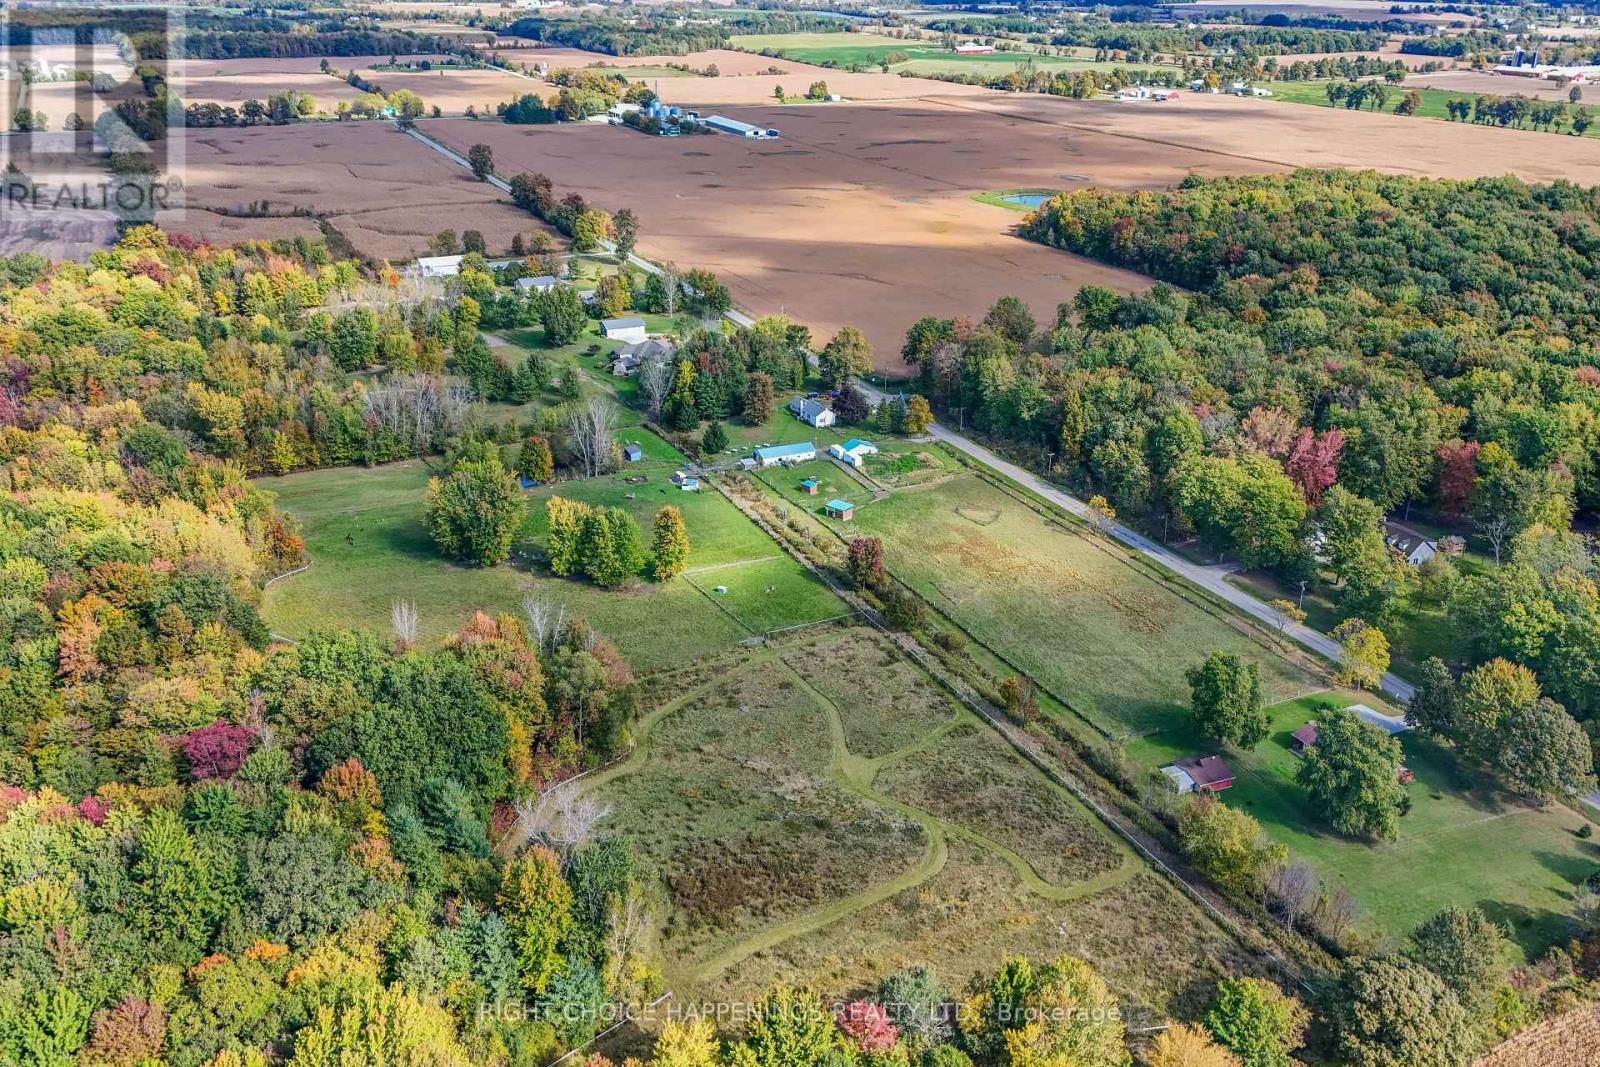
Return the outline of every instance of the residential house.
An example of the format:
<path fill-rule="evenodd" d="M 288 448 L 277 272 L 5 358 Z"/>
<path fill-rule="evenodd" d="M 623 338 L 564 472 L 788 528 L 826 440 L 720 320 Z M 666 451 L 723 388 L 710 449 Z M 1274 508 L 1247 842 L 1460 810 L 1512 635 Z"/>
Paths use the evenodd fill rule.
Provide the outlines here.
<path fill-rule="evenodd" d="M 1383 525 L 1384 542 L 1411 566 L 1419 566 L 1438 553 L 1437 543 L 1418 532 L 1395 522 L 1386 521 Z"/>
<path fill-rule="evenodd" d="M 644 341 L 620 347 L 613 355 L 612 372 L 615 376 L 630 376 L 637 372 L 646 362 L 671 360 L 676 355 L 676 346 L 671 340 L 663 338 L 649 338 Z"/>
<path fill-rule="evenodd" d="M 814 398 L 806 397 L 796 397 L 787 405 L 787 409 L 798 418 L 814 428 L 825 428 L 833 426 L 836 421 L 836 416 L 832 409 Z"/>
<path fill-rule="evenodd" d="M 558 284 L 559 280 L 553 276 L 545 275 L 543 276 L 525 276 L 517 279 L 514 283 L 514 289 L 519 296 L 527 297 L 537 293 L 542 293 L 553 288 Z"/>

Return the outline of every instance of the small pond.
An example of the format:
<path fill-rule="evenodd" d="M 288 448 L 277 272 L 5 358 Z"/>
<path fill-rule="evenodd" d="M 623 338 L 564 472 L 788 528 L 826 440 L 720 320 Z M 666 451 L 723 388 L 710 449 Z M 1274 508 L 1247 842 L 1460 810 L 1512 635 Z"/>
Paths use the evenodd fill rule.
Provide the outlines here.
<path fill-rule="evenodd" d="M 1006 202 L 1019 205 L 1032 209 L 1038 207 L 1055 195 L 1051 192 L 1029 191 L 1003 194 L 998 198 Z"/>

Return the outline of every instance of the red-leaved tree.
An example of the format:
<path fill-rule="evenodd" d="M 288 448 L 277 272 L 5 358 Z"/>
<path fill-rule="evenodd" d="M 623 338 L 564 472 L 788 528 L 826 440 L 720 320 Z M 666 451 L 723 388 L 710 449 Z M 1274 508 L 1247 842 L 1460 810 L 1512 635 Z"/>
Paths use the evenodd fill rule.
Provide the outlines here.
<path fill-rule="evenodd" d="M 884 555 L 881 541 L 875 537 L 858 537 L 851 540 L 848 547 L 847 569 L 858 586 L 869 588 L 876 588 L 882 583 L 884 575 L 883 564 Z"/>
<path fill-rule="evenodd" d="M 887 1052 L 895 1046 L 898 1038 L 897 1028 L 889 1020 L 885 1009 L 879 1005 L 863 1001 L 856 1001 L 845 1006 L 838 1015 L 838 1026 L 854 1040 L 862 1051 L 868 1053 Z"/>
<path fill-rule="evenodd" d="M 230 777 L 237 772 L 252 748 L 257 733 L 251 728 L 231 725 L 219 719 L 209 725 L 192 731 L 183 738 L 182 747 L 193 779 L 199 780 Z"/>
<path fill-rule="evenodd" d="M 1465 514 L 1475 489 L 1478 475 L 1476 463 L 1480 445 L 1474 441 L 1462 442 L 1456 441 L 1442 444 L 1437 455 L 1439 460 L 1437 499 L 1440 508 L 1448 514 L 1457 516 Z"/>
<path fill-rule="evenodd" d="M 1298 488 L 1307 504 L 1313 506 L 1320 504 L 1323 492 L 1336 481 L 1339 456 L 1346 439 L 1343 432 L 1335 427 L 1316 435 L 1309 427 L 1303 427 L 1296 436 L 1285 463 L 1285 471 Z"/>

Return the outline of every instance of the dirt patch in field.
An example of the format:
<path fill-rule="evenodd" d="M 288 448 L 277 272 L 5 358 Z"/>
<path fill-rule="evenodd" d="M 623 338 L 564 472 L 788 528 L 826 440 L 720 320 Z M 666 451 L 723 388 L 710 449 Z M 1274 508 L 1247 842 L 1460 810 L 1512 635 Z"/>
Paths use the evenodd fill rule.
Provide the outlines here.
<path fill-rule="evenodd" d="M 1544 79 L 1498 75 L 1480 71 L 1462 70 L 1410 75 L 1407 79 L 1404 87 L 1430 88 L 1454 92 L 1500 96 L 1520 95 L 1551 100 L 1568 101 L 1569 88 Z M 1580 87 L 1583 99 L 1592 102 L 1600 99 L 1600 86 L 1585 85 Z"/>

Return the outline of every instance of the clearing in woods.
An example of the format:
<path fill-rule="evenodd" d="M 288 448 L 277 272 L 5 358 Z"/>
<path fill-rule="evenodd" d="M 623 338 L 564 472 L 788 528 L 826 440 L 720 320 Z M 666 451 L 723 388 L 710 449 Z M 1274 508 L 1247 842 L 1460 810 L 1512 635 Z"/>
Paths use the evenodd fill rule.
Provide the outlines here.
<path fill-rule="evenodd" d="M 1217 650 L 1238 652 L 1261 663 L 1267 699 L 1279 701 L 1317 687 L 1308 675 L 1227 614 L 1133 563 L 1118 549 L 1056 517 L 1043 514 L 967 469 L 947 476 L 933 489 L 899 489 L 872 500 L 857 481 L 831 461 L 820 460 L 790 470 L 763 472 L 761 479 L 793 505 L 815 514 L 830 495 L 848 495 L 858 506 L 854 524 L 828 523 L 845 536 L 875 535 L 883 539 L 888 569 L 977 640 L 1030 676 L 1049 692 L 1115 736 L 1166 730 L 1185 718 L 1190 694 L 1183 670 Z M 822 480 L 818 496 L 804 495 L 798 482 L 809 475 Z"/>
<path fill-rule="evenodd" d="M 668 984 L 679 996 L 751 994 L 778 979 L 806 976 L 832 994 L 844 994 L 916 955 L 918 942 L 943 946 L 929 955 L 952 988 L 1009 952 L 1082 952 L 1110 975 L 1119 992 L 1153 1013 L 1165 1012 L 1205 980 L 1250 967 L 1249 957 L 1169 885 L 1155 876 L 1084 807 L 1018 756 L 996 732 L 953 702 L 881 634 L 856 626 L 775 645 L 739 659 L 656 677 L 644 699 L 658 702 L 636 729 L 637 747 L 628 761 L 589 778 L 582 789 L 613 807 L 607 826 L 629 838 L 659 872 Z M 1180 947 L 1160 969 L 1142 969 L 1121 939 L 1155 937 Z M 813 973 L 806 959 L 824 953 L 829 965 Z M 982 785 L 984 797 L 967 797 L 964 789 Z"/>
<path fill-rule="evenodd" d="M 642 582 L 626 591 L 603 590 L 581 580 L 551 577 L 540 562 L 472 569 L 442 559 L 424 525 L 424 491 L 431 470 L 419 460 L 373 468 L 334 468 L 256 480 L 278 495 L 277 505 L 300 520 L 312 563 L 308 570 L 274 583 L 264 593 L 263 612 L 273 631 L 295 639 L 320 626 L 361 626 L 386 633 L 392 604 L 398 600 L 416 601 L 425 639 L 435 641 L 460 628 L 475 610 L 519 613 L 527 595 L 566 606 L 619 645 L 637 671 L 650 672 L 728 647 L 765 630 L 833 618 L 848 610 L 819 580 L 776 549 L 771 540 L 715 491 L 682 492 L 668 480 L 672 470 L 686 462 L 682 455 L 650 431 L 635 427 L 620 430 L 619 440 L 639 442 L 646 458 L 614 474 L 526 490 L 528 509 L 517 551 L 541 554 L 546 531 L 545 500 L 552 494 L 625 509 L 639 522 L 647 548 L 650 524 L 657 509 L 669 503 L 682 509 L 691 543 L 688 573 L 665 583 Z M 507 449 L 506 463 L 515 464 L 514 450 Z"/>

